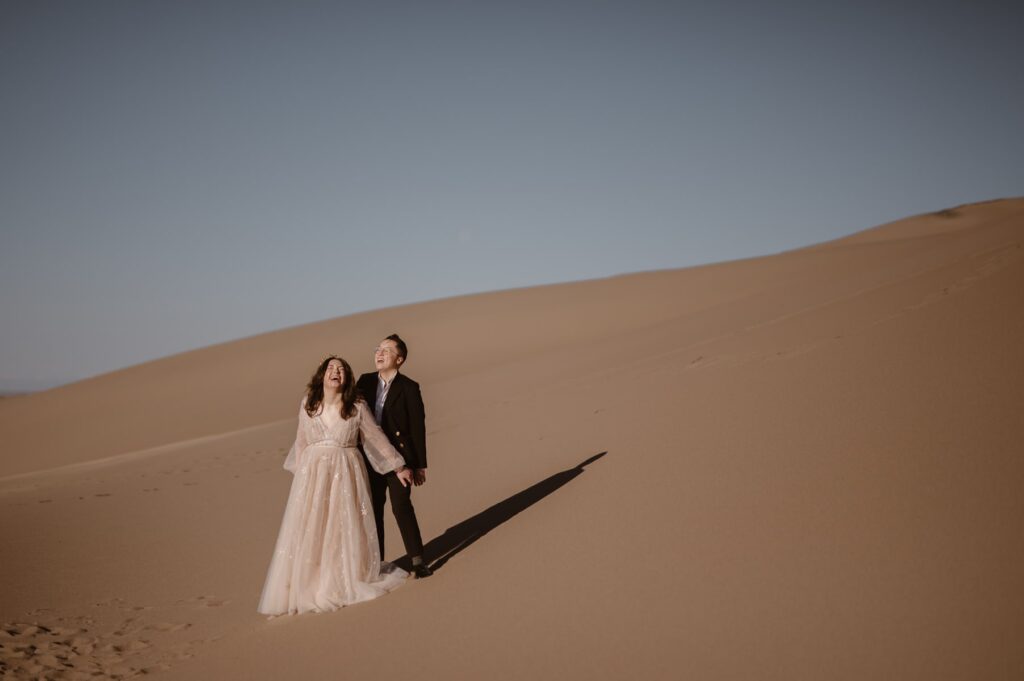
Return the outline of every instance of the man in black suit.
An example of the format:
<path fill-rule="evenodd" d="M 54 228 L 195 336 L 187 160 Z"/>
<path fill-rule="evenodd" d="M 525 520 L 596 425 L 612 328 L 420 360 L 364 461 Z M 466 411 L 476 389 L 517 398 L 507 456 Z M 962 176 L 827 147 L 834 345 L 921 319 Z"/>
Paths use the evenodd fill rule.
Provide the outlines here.
<path fill-rule="evenodd" d="M 402 456 L 413 473 L 414 484 L 418 486 L 426 482 L 425 412 L 418 383 L 400 373 L 399 368 L 405 362 L 408 352 L 405 342 L 395 333 L 382 340 L 375 350 L 374 356 L 376 372 L 364 374 L 357 381 L 357 388 L 391 443 Z M 389 491 L 393 512 L 416 578 L 431 576 L 432 570 L 423 562 L 423 544 L 411 498 L 411 486 L 406 488 L 394 473 L 380 475 L 366 462 L 382 561 L 384 557 L 384 508 Z"/>

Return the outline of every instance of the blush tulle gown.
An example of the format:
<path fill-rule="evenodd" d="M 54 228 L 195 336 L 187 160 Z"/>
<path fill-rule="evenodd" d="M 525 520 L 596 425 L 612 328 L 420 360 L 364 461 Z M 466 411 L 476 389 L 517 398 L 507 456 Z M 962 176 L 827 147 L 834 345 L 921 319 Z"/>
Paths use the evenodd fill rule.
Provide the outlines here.
<path fill-rule="evenodd" d="M 296 439 L 283 465 L 294 475 L 280 530 L 258 608 L 258 612 L 269 615 L 326 611 L 378 597 L 401 585 L 407 576 L 405 571 L 387 564 L 383 573 L 365 466 L 357 446 L 361 434 L 368 460 L 379 473 L 388 473 L 406 464 L 388 441 L 364 403 L 359 401 L 356 415 L 329 426 L 320 413 L 310 418 L 304 407 L 300 409 Z"/>

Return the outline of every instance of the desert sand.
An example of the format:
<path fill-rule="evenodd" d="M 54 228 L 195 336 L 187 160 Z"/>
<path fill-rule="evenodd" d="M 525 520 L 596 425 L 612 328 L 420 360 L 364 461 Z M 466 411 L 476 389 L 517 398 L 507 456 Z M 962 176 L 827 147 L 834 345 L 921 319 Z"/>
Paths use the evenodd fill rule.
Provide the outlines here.
<path fill-rule="evenodd" d="M 51 390 L 0 400 L 0 624 L 3 678 L 128 678 L 146 673 L 169 679 L 928 679 L 1024 679 L 1024 198 L 968 205 L 893 222 L 840 240 L 763 258 L 440 300 L 349 316 L 192 351 Z M 383 598 L 330 613 L 266 619 L 255 611 L 292 477 L 281 468 L 305 382 L 324 354 L 339 353 L 367 372 L 377 340 L 396 330 L 411 346 L 405 372 L 421 383 L 427 407 L 429 478 L 413 495 L 435 576 L 410 582 Z M 397 559 L 404 550 L 389 516 L 387 554 Z"/>

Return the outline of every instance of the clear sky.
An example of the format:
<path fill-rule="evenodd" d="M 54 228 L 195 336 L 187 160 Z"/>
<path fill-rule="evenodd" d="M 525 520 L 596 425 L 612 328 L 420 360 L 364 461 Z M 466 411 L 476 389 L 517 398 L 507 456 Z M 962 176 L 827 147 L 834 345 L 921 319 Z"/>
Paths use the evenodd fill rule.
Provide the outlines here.
<path fill-rule="evenodd" d="M 522 0 L 303 2 L 4 0 L 0 13 L 0 390 L 42 388 L 207 344 L 368 309 L 458 294 L 682 266 L 769 253 L 837 237 L 893 219 L 966 202 L 1024 194 L 1024 3 L 998 2 L 531 2 Z"/>

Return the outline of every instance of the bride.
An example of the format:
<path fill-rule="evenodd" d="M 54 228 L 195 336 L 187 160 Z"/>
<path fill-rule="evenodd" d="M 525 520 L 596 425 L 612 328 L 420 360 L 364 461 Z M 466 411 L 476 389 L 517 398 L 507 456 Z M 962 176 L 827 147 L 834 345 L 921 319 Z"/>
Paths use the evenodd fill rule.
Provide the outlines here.
<path fill-rule="evenodd" d="M 332 355 L 323 360 L 309 382 L 300 410 L 296 439 L 283 465 L 294 475 L 281 527 L 257 611 L 266 615 L 326 611 L 378 597 L 402 584 L 408 573 L 390 565 L 383 572 L 366 471 L 357 445 L 361 434 L 367 458 L 378 473 L 395 471 L 404 486 L 412 483 L 412 473 L 382 432 L 364 402 L 358 398 L 353 374 L 346 360 Z"/>

